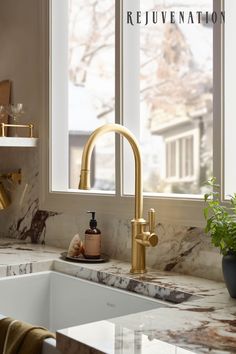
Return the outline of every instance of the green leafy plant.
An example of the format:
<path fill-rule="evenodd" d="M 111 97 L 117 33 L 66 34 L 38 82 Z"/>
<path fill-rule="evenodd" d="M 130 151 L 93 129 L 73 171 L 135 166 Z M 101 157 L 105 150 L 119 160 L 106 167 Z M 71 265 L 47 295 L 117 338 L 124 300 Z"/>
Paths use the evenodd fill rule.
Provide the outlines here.
<path fill-rule="evenodd" d="M 210 234 L 212 243 L 214 246 L 218 247 L 223 255 L 232 254 L 236 255 L 236 192 L 230 198 L 230 202 L 228 206 L 222 205 L 220 199 L 220 195 L 219 191 L 220 187 L 216 182 L 216 178 L 212 177 L 207 183 L 212 187 L 212 191 L 204 195 L 204 198 L 207 205 L 204 209 L 204 216 L 207 222 L 205 229 L 205 232 Z"/>

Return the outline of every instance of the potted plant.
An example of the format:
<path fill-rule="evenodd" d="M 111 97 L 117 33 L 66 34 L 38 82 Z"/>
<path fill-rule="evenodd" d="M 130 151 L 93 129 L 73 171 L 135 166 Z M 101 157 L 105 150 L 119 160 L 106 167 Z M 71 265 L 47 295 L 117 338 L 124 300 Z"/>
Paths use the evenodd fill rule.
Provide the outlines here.
<path fill-rule="evenodd" d="M 236 298 L 236 193 L 231 196 L 229 205 L 227 206 L 221 204 L 219 190 L 220 186 L 216 182 L 216 178 L 212 177 L 207 183 L 212 187 L 212 192 L 205 194 L 204 198 L 207 205 L 204 209 L 204 216 L 207 222 L 205 229 L 205 231 L 211 235 L 211 241 L 213 245 L 219 248 L 222 255 L 223 255 L 222 264 L 223 273 L 226 285 L 230 295 L 232 298 Z"/>

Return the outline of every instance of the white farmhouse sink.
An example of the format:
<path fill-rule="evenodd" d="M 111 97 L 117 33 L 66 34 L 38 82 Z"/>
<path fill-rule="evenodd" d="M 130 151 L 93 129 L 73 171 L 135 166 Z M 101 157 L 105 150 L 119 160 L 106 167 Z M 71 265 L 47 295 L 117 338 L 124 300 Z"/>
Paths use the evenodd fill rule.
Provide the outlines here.
<path fill-rule="evenodd" d="M 0 280 L 0 314 L 8 316 L 34 324 L 43 326 L 53 331 L 64 328 L 87 323 L 129 314 L 167 306 L 163 302 L 136 294 L 102 285 L 52 271 L 24 275 L 2 278 Z"/>

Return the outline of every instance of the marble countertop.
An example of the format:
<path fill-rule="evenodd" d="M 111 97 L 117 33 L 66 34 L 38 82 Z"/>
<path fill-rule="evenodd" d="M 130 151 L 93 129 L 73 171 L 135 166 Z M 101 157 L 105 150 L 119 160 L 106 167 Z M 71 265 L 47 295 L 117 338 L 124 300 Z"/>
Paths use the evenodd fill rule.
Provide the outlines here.
<path fill-rule="evenodd" d="M 47 246 L 29 244 L 29 243 L 6 239 L 0 239 L 0 277 L 50 270 L 53 270 L 85 279 L 130 291 L 166 301 L 167 307 L 88 324 L 65 329 L 57 332 L 57 346 L 64 353 L 76 354 L 79 350 L 84 353 L 91 353 L 128 354 L 137 353 L 144 354 L 148 353 L 173 354 L 207 353 L 216 354 L 236 353 L 236 300 L 230 298 L 224 284 L 200 278 L 153 270 L 142 276 L 129 274 L 130 264 L 113 260 L 107 263 L 93 264 L 72 263 L 61 260 L 61 249 Z"/>

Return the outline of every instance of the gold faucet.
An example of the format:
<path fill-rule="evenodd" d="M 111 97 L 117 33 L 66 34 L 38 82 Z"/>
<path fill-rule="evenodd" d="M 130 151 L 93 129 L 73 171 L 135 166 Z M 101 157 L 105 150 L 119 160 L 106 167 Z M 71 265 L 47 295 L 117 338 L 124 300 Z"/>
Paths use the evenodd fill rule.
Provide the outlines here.
<path fill-rule="evenodd" d="M 7 193 L 5 188 L 2 182 L 2 180 L 7 180 L 12 182 L 16 184 L 21 184 L 21 180 L 22 176 L 21 173 L 21 169 L 18 170 L 13 172 L 12 172 L 4 174 L 0 174 L 0 210 L 2 210 L 6 208 L 11 204 L 11 200 Z"/>
<path fill-rule="evenodd" d="M 148 215 L 148 222 L 142 217 L 143 211 L 143 192 L 142 169 L 142 164 L 141 153 L 138 142 L 134 135 L 129 130 L 123 126 L 118 124 L 105 124 L 94 131 L 90 136 L 85 146 L 83 151 L 81 169 L 79 189 L 87 190 L 90 189 L 90 163 L 93 149 L 97 138 L 106 133 L 111 132 L 119 133 L 127 139 L 131 145 L 135 161 L 135 216 L 133 220 L 131 220 L 132 234 L 132 239 L 131 260 L 132 266 L 130 272 L 133 273 L 146 273 L 146 260 L 145 253 L 146 247 L 152 246 L 152 247 L 156 246 L 158 242 L 158 238 L 155 232 L 155 210 L 150 208 Z M 145 230 L 147 226 L 149 226 L 149 230 Z"/>
<path fill-rule="evenodd" d="M 1 181 L 0 184 L 0 210 L 6 209 L 11 203 L 11 202 L 3 185 Z"/>

